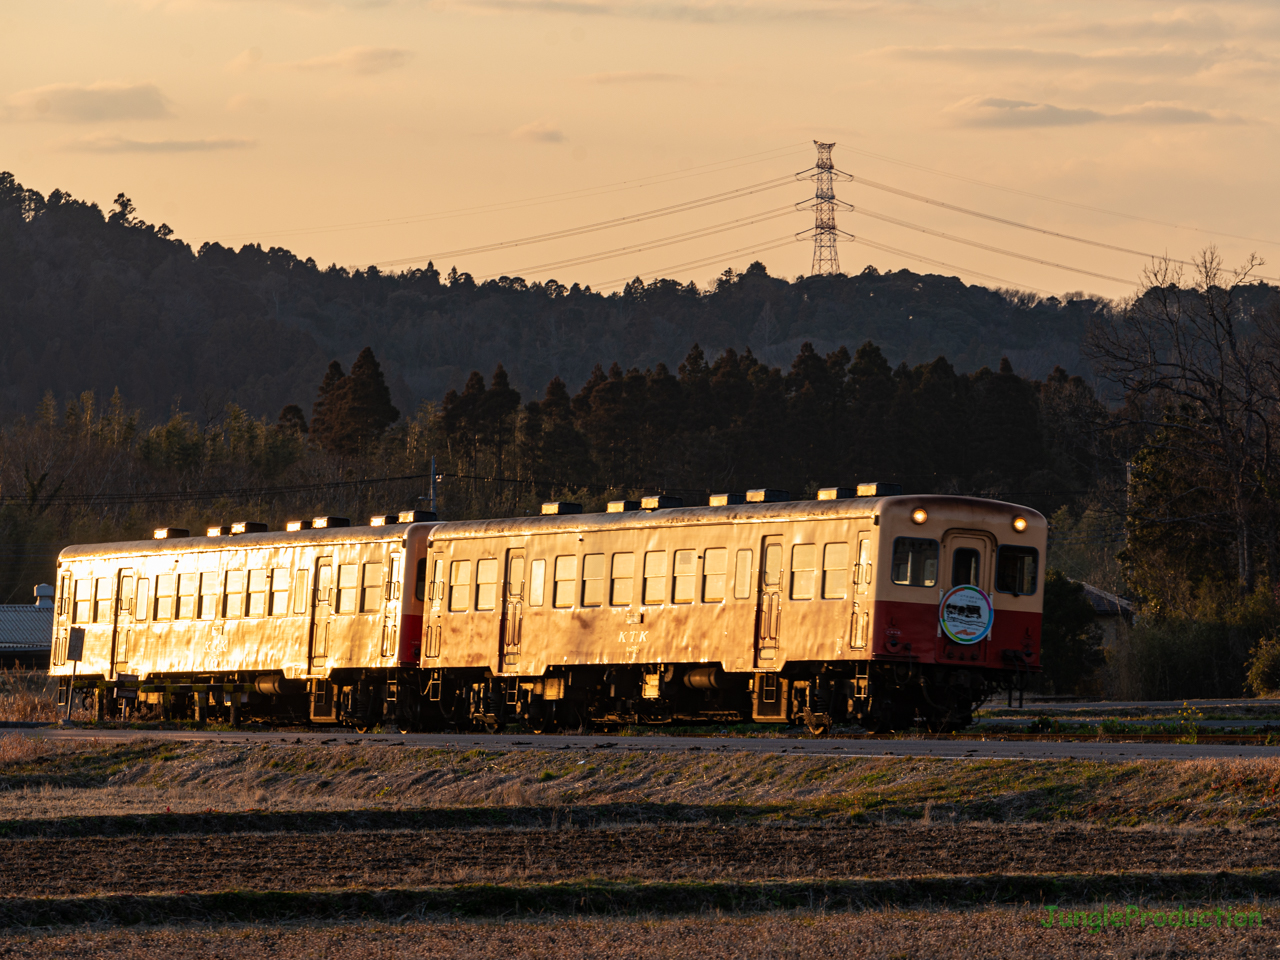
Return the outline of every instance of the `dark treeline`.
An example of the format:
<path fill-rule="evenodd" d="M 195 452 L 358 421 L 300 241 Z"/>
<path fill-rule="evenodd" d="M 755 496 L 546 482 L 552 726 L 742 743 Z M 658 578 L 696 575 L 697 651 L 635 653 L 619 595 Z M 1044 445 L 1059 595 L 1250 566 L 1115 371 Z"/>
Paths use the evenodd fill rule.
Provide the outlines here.
<path fill-rule="evenodd" d="M 231 401 L 255 415 L 272 414 L 312 389 L 332 358 L 349 365 L 366 345 L 382 360 L 393 403 L 405 411 L 463 386 L 471 370 L 491 371 L 501 362 L 514 388 L 531 397 L 556 375 L 570 385 L 584 382 L 597 362 L 615 360 L 625 369 L 675 368 L 695 341 L 713 358 L 729 347 L 784 370 L 805 341 L 820 354 L 873 340 L 891 365 L 925 363 L 943 354 L 961 371 L 995 366 L 1006 356 L 1020 373 L 1043 378 L 1056 365 L 1087 375 L 1080 346 L 1089 320 L 1112 309 L 1107 302 L 1077 292 L 1059 299 L 965 285 L 954 278 L 900 271 L 790 280 L 771 276 L 758 262 L 742 273 L 727 272 L 704 287 L 667 280 L 633 284 L 607 296 L 581 286 L 504 277 L 478 283 L 465 272 L 428 267 L 392 274 L 316 264 L 285 249 L 245 245 L 237 251 L 212 243 L 193 250 L 164 225 L 147 224 L 122 194 L 108 213 L 58 190 L 44 196 L 0 174 L 0 416 L 30 412 L 48 389 L 61 401 L 90 388 L 105 398 L 116 388 L 151 417 L 161 417 L 175 405 L 211 417 Z"/>

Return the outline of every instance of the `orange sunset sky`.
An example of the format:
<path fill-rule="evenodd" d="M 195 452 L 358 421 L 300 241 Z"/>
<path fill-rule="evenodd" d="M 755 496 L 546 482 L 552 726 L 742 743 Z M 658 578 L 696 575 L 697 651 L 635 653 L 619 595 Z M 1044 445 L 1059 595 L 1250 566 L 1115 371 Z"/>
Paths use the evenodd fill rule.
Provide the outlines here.
<path fill-rule="evenodd" d="M 504 274 L 616 288 L 634 275 L 698 281 L 761 258 L 775 275 L 808 273 L 812 245 L 788 239 L 812 224 L 812 214 L 791 209 L 813 185 L 781 179 L 812 165 L 814 138 L 835 141 L 837 166 L 869 181 L 995 217 L 1133 251 L 1120 252 L 973 216 L 857 182 L 839 184 L 838 196 L 867 212 L 841 213 L 841 228 L 876 245 L 841 242 L 843 270 L 903 268 L 1055 293 L 1082 290 L 1116 298 L 1131 293 L 1148 252 L 1186 259 L 1211 242 L 1233 263 L 1254 250 L 1269 261 L 1260 274 L 1280 277 L 1280 197 L 1276 169 L 1280 63 L 1280 3 L 1231 2 L 1172 5 L 1141 0 L 978 2 L 507 0 L 8 0 L 0 8 L 0 167 L 44 194 L 57 187 L 106 207 L 123 190 L 146 221 L 167 223 L 187 242 L 279 245 L 324 264 L 459 267 L 479 279 Z M 690 209 L 548 242 L 461 252 L 713 197 Z"/>

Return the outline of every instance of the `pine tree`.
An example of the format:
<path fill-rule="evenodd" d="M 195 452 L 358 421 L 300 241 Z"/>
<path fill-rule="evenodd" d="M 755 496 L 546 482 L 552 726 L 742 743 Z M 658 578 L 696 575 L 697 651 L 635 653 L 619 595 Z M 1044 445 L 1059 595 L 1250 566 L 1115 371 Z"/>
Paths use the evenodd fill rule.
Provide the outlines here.
<path fill-rule="evenodd" d="M 392 423 L 399 419 L 400 412 L 391 402 L 390 392 L 379 364 L 370 347 L 365 347 L 352 365 L 350 373 L 342 384 L 338 394 L 339 409 L 331 439 L 334 449 L 342 454 L 354 456 L 367 455 Z"/>
<path fill-rule="evenodd" d="M 330 363 L 320 387 L 314 404 L 310 429 L 311 439 L 328 452 L 334 452 L 334 436 L 336 431 L 342 403 L 341 399 L 346 378 L 341 365 L 336 359 Z"/>

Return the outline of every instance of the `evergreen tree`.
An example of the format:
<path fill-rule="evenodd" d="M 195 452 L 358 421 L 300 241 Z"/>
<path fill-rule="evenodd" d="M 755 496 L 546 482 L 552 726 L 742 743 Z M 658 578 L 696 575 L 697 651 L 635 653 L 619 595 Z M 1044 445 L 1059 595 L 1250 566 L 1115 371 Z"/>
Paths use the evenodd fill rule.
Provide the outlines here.
<path fill-rule="evenodd" d="M 346 378 L 341 365 L 337 360 L 333 360 L 329 365 L 319 389 L 317 398 L 313 405 L 312 418 L 310 429 L 311 438 L 327 452 L 336 452 L 335 440 L 341 410 L 343 388 Z"/>

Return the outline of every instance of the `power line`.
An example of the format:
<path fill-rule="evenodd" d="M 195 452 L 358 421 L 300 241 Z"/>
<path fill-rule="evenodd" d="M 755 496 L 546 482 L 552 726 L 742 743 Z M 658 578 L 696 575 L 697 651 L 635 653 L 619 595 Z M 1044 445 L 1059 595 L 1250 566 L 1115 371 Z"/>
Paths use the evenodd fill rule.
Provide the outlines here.
<path fill-rule="evenodd" d="M 1067 271 L 1133 286 L 1134 282 L 1108 275 L 1066 265 L 1020 253 L 969 239 L 956 236 L 886 215 L 871 211 L 864 207 L 856 207 L 854 212 L 868 217 L 910 229 L 953 242 L 960 243 L 984 250 Z"/>
<path fill-rule="evenodd" d="M 764 181 L 744 187 L 644 212 L 522 238 L 424 255 L 376 262 L 378 266 L 396 266 L 426 260 L 484 253 L 520 246 L 579 236 L 632 223 L 636 223 L 689 211 L 774 189 L 792 181 L 792 177 L 787 176 Z"/>
<path fill-rule="evenodd" d="M 721 262 L 732 256 L 743 254 L 754 255 L 790 245 L 796 242 L 794 235 L 789 234 L 770 241 L 722 252 L 715 255 L 664 267 L 657 270 L 641 272 L 656 277 L 660 274 L 682 269 L 691 269 Z M 641 273 L 596 282 L 596 287 L 606 287 L 619 283 L 625 283 L 634 276 L 639 277 Z"/>
<path fill-rule="evenodd" d="M 1010 287 L 1022 289 L 1029 289 L 1041 293 L 1049 293 L 1041 288 L 1015 282 L 968 268 L 958 266 L 942 261 L 930 258 L 871 240 L 864 235 L 850 238 L 855 242 L 910 259 L 956 271 L 965 274 L 995 281 Z"/>
<path fill-rule="evenodd" d="M 258 237 L 303 235 L 387 225 L 402 225 L 538 206 L 565 200 L 581 199 L 707 175 L 802 153 L 807 145 L 792 145 L 659 174 L 596 186 L 502 202 L 406 216 L 263 232 L 246 231 L 219 234 L 223 237 L 251 235 Z M 192 240 L 206 240 L 214 237 L 196 237 Z"/>
<path fill-rule="evenodd" d="M 516 275 L 569 266 L 585 265 L 630 254 L 672 245 L 724 232 L 745 226 L 794 214 L 796 210 L 792 204 L 782 207 L 715 225 L 638 244 L 574 258 L 531 266 L 510 275 Z M 490 279 L 501 274 L 493 274 L 484 279 Z"/>
<path fill-rule="evenodd" d="M 912 162 L 869 151 L 848 147 L 852 152 L 932 174 L 1018 195 L 1103 214 L 1178 229 L 1279 246 L 1280 241 L 1253 237 L 1180 224 L 1090 205 L 1032 192 L 963 175 L 940 170 Z"/>

